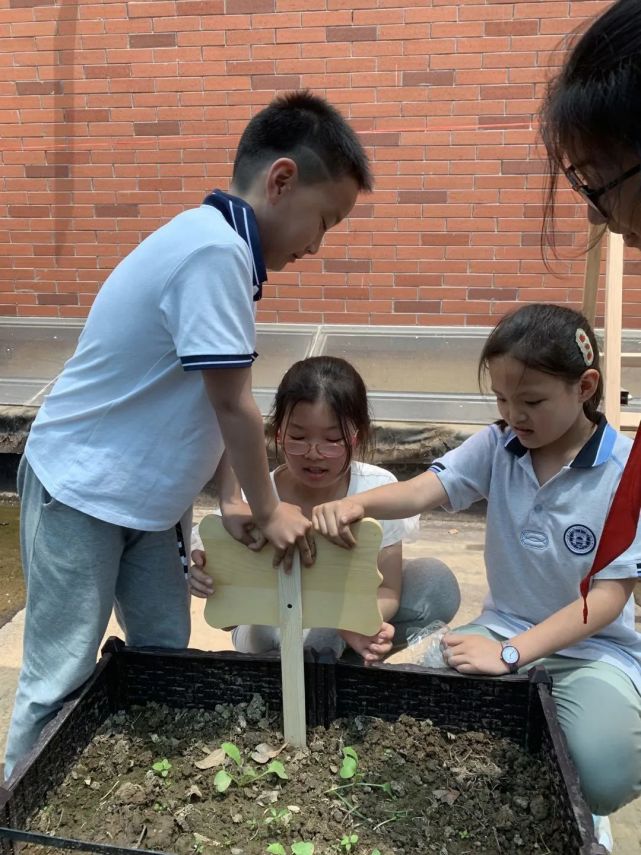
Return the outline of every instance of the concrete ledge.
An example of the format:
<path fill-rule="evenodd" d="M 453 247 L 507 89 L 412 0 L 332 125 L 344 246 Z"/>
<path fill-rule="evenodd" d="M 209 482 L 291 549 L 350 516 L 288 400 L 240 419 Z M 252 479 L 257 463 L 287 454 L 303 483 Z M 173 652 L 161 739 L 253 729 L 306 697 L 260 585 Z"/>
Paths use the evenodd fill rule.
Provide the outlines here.
<path fill-rule="evenodd" d="M 30 407 L 18 405 L 5 405 L 0 407 L 0 453 L 21 454 L 23 450 L 32 423 L 38 411 L 38 407 Z"/>

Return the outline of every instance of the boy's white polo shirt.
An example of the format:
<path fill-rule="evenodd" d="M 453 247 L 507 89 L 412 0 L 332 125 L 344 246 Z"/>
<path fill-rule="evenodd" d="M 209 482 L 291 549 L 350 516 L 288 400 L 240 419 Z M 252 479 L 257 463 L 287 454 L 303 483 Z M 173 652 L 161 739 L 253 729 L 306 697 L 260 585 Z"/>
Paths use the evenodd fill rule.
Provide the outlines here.
<path fill-rule="evenodd" d="M 224 448 L 216 416 L 208 398 L 200 369 L 250 366 L 255 358 L 255 259 L 251 249 L 213 206 L 204 205 L 180 214 L 149 236 L 116 267 L 97 295 L 76 349 L 36 417 L 26 448 L 27 459 L 49 493 L 59 501 L 107 522 L 144 530 L 164 530 L 174 525 L 215 471 Z"/>
<path fill-rule="evenodd" d="M 633 442 L 616 431 L 602 417 L 597 429 L 573 461 L 541 487 L 533 469 L 530 454 L 511 431 L 502 432 L 498 425 L 491 425 L 430 465 L 448 494 L 450 510 L 459 511 L 484 498 L 488 501 L 485 554 L 489 591 L 480 616 L 474 620 L 507 638 L 519 634 L 580 597 L 579 582 L 588 574 L 613 496 L 618 485 Z M 627 672 L 641 692 L 641 636 L 634 628 L 634 597 L 630 598 L 622 613 L 615 621 L 586 640 L 558 652 L 565 656 L 609 662 Z M 641 531 L 629 549 L 593 579 L 626 579 L 639 577 L 641 568 Z"/>

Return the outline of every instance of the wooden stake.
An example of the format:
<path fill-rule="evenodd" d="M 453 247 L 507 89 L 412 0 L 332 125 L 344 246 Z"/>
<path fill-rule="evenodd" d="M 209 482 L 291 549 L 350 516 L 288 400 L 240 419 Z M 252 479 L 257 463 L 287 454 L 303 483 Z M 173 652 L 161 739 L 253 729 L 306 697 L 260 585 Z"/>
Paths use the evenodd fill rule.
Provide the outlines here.
<path fill-rule="evenodd" d="M 623 239 L 621 235 L 608 231 L 608 246 L 606 268 L 604 346 L 605 361 L 604 406 L 607 419 L 614 428 L 619 429 L 621 421 L 621 355 L 622 309 L 623 251 Z"/>
<path fill-rule="evenodd" d="M 299 551 L 295 550 L 292 568 L 288 574 L 282 568 L 278 568 L 278 589 L 281 639 L 280 643 L 284 732 L 284 737 L 286 742 L 297 747 L 304 747 L 306 743 L 306 727 L 302 611 L 301 567 Z"/>
<path fill-rule="evenodd" d="M 603 227 L 590 223 L 588 235 L 588 250 L 584 280 L 583 302 L 582 309 L 584 315 L 593 327 L 595 323 L 597 298 L 600 270 L 603 235 Z"/>

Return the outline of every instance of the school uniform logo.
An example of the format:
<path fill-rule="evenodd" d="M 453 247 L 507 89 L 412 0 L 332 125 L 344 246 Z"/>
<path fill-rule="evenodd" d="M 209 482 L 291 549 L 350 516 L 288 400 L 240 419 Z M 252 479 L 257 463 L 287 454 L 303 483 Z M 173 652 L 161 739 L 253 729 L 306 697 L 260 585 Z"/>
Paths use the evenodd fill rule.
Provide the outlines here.
<path fill-rule="evenodd" d="M 523 546 L 534 549 L 544 549 L 548 546 L 549 540 L 547 535 L 543 532 L 525 529 L 520 533 L 520 541 Z"/>
<path fill-rule="evenodd" d="M 564 541 L 567 548 L 575 554 L 582 555 L 586 555 L 592 552 L 596 545 L 596 538 L 593 532 L 586 525 L 576 524 L 567 528 L 564 534 Z"/>

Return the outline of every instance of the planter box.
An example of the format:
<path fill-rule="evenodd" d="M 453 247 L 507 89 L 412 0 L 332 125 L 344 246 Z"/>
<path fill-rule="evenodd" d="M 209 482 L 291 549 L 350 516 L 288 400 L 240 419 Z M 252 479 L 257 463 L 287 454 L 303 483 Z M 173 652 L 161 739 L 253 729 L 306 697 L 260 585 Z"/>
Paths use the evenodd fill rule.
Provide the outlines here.
<path fill-rule="evenodd" d="M 404 713 L 419 719 L 429 719 L 437 726 L 455 733 L 474 729 L 510 739 L 545 761 L 552 789 L 571 842 L 566 855 L 606 855 L 606 850 L 595 842 L 591 814 L 582 797 L 550 693 L 549 679 L 543 668 L 532 669 L 529 676 L 511 676 L 499 678 L 471 677 L 409 665 L 366 668 L 335 661 L 321 653 L 308 657 L 305 666 L 308 726 L 327 725 L 337 718 L 364 714 L 392 720 Z M 16 853 L 19 840 L 46 844 L 50 850 L 75 849 L 107 853 L 129 853 L 143 850 L 24 833 L 26 818 L 45 803 L 48 791 L 59 784 L 104 719 L 119 709 L 156 700 L 177 708 L 212 708 L 219 703 L 249 702 L 254 693 L 260 693 L 271 708 L 280 706 L 280 661 L 274 656 L 259 657 L 233 653 L 208 653 L 192 650 L 174 652 L 126 648 L 119 639 L 109 639 L 93 676 L 47 727 L 8 788 L 0 790 L 0 853 Z"/>

